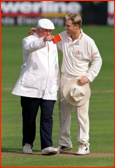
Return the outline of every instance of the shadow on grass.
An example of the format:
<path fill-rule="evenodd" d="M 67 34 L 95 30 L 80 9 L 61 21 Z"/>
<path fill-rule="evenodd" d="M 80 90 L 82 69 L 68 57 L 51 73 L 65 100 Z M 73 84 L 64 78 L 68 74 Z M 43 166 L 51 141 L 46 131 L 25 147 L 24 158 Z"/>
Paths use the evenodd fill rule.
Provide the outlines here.
<path fill-rule="evenodd" d="M 14 153 L 18 153 L 22 154 L 23 153 L 22 149 L 23 150 L 22 148 L 1 148 L 1 152 L 7 152 Z M 33 152 L 41 152 L 41 150 L 33 150 Z"/>
<path fill-rule="evenodd" d="M 30 155 L 32 154 L 29 154 L 23 153 L 22 149 L 18 148 L 1 148 L 1 152 L 5 154 L 5 153 L 9 154 L 13 153 L 11 154 L 21 154 L 22 156 L 22 154 L 26 155 Z M 33 150 L 32 155 L 38 155 L 42 155 L 41 152 L 41 150 Z M 53 154 L 47 154 L 51 156 L 54 155 L 55 155 L 55 153 L 51 153 Z M 46 156 L 48 155 L 43 155 L 45 156 Z"/>

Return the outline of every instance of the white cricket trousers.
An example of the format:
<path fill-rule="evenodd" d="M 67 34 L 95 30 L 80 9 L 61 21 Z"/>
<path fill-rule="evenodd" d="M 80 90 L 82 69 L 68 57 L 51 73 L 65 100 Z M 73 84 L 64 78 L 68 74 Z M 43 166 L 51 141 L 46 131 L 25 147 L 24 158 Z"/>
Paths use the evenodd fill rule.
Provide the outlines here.
<path fill-rule="evenodd" d="M 60 91 L 59 104 L 59 113 L 60 127 L 60 131 L 58 137 L 58 141 L 60 145 L 64 146 L 68 146 L 72 145 L 70 134 L 71 118 L 71 113 L 73 109 L 74 108 L 75 108 L 77 121 L 78 123 L 78 132 L 77 139 L 79 143 L 83 143 L 84 144 L 88 143 L 89 139 L 89 117 L 88 113 L 89 109 L 89 100 L 83 105 L 79 107 L 71 105 L 71 104 L 66 101 L 63 95 L 63 88 L 67 81 L 68 81 L 74 78 L 78 79 L 81 77 L 77 77 L 70 75 L 66 74 L 62 74 L 61 77 Z M 76 126 L 77 128 L 77 125 Z"/>

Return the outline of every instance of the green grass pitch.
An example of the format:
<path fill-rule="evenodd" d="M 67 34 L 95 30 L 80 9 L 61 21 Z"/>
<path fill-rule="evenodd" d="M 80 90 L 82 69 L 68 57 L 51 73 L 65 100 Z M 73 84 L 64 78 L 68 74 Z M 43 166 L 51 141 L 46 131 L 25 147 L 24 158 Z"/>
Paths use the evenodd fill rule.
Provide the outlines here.
<path fill-rule="evenodd" d="M 74 109 L 71 115 L 72 117 L 71 134 L 73 146 L 72 150 L 62 154 L 47 156 L 43 156 L 39 153 L 41 148 L 40 146 L 39 125 L 40 111 L 39 111 L 36 119 L 37 123 L 36 137 L 33 148 L 33 155 L 23 154 L 22 151 L 22 118 L 20 102 L 20 97 L 12 95 L 11 92 L 19 76 L 21 70 L 20 66 L 22 65 L 22 39 L 27 36 L 31 26 L 2 26 L 1 29 L 1 166 L 4 167 L 114 167 L 114 156 L 113 158 L 114 151 L 114 27 L 100 26 L 82 26 L 83 31 L 87 34 L 94 39 L 98 47 L 103 60 L 103 64 L 100 72 L 97 78 L 90 84 L 92 93 L 91 95 L 90 102 L 89 114 L 90 120 L 90 150 L 91 154 L 86 156 L 78 156 L 74 155 L 78 147 L 77 136 L 78 127 Z M 52 137 L 53 141 L 53 146 L 55 147 L 58 145 L 57 138 L 60 129 L 59 124 L 59 120 L 58 99 L 54 107 L 53 119 L 53 133 Z M 53 35 L 57 34 L 64 30 L 64 27 L 57 27 L 53 31 Z M 61 68 L 62 54 L 59 50 L 59 64 Z"/>

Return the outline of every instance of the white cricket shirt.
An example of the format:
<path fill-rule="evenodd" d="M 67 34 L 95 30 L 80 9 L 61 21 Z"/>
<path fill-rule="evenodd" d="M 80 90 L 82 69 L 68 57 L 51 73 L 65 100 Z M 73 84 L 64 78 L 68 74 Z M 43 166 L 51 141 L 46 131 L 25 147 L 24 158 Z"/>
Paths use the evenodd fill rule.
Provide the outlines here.
<path fill-rule="evenodd" d="M 79 38 L 74 41 L 72 41 L 71 37 L 65 32 L 67 31 L 62 32 L 59 34 L 61 37 L 62 41 L 61 41 L 57 43 L 58 49 L 62 51 L 63 55 L 63 59 L 62 63 L 61 72 L 76 76 L 84 76 L 84 75 L 92 82 L 94 79 L 98 74 L 102 64 L 102 59 L 100 55 L 99 51 L 94 41 L 94 40 L 84 33 L 83 32 L 81 28 L 81 33 L 79 37 Z M 89 68 L 89 62 L 91 62 L 91 66 Z"/>

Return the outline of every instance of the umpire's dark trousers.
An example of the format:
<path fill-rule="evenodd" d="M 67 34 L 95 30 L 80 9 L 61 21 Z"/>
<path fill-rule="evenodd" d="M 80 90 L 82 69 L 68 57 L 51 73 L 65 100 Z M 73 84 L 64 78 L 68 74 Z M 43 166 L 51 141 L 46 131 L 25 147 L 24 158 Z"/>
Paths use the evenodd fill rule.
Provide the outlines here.
<path fill-rule="evenodd" d="M 22 114 L 23 120 L 23 136 L 22 145 L 24 146 L 25 143 L 28 143 L 32 145 L 33 147 L 33 143 L 35 139 L 36 131 L 36 118 L 39 107 L 39 105 L 41 110 L 40 123 L 40 132 L 41 146 L 41 150 L 47 147 L 52 146 L 53 146 L 52 137 L 52 132 L 53 120 L 52 118 L 55 101 L 56 100 L 47 100 L 36 98 L 21 97 Z"/>

